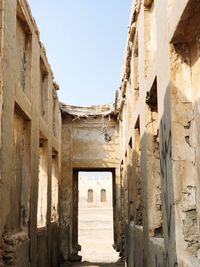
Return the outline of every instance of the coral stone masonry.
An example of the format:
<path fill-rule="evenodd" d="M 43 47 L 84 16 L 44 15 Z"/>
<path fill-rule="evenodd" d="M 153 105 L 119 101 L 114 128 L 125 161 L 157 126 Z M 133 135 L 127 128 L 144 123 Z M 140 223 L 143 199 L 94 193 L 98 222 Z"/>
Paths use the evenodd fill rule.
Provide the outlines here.
<path fill-rule="evenodd" d="M 115 103 L 96 106 L 74 106 L 60 103 L 57 94 L 59 87 L 55 80 L 43 46 L 40 40 L 40 34 L 26 0 L 0 0 L 0 195 L 0 267 L 46 267 L 71 266 L 70 261 L 81 261 L 79 254 L 81 246 L 78 241 L 78 207 L 81 203 L 85 207 L 113 207 L 113 247 L 122 258 L 120 265 L 131 267 L 172 267 L 176 266 L 191 267 L 200 266 L 200 134 L 200 0 L 133 0 L 124 61 L 121 86 L 116 92 Z M 82 172 L 108 172 L 110 180 L 89 183 L 89 179 L 84 185 Z M 82 196 L 78 195 L 81 187 L 85 190 Z"/>

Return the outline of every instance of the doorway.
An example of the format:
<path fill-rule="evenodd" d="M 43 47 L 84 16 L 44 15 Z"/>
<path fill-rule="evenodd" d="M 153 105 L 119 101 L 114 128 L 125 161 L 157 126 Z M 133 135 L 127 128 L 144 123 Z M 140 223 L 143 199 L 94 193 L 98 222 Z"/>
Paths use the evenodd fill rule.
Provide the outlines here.
<path fill-rule="evenodd" d="M 114 241 L 115 215 L 116 210 L 115 199 L 115 169 L 107 170 L 103 169 L 101 170 L 74 170 L 74 193 L 76 196 L 77 201 L 74 201 L 75 205 L 74 210 L 74 224 L 73 234 L 74 244 L 81 244 L 81 250 L 79 254 L 82 256 L 82 261 L 97 262 L 103 262 L 108 263 L 117 261 L 119 257 L 117 252 L 113 248 Z"/>

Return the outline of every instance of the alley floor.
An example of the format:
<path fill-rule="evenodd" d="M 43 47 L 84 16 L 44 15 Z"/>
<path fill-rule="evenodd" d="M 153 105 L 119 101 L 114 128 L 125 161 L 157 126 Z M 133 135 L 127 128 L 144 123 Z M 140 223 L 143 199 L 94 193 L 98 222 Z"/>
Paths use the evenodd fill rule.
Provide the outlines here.
<path fill-rule="evenodd" d="M 82 257 L 82 263 L 76 263 L 69 265 L 65 265 L 68 266 L 79 267 L 83 266 L 92 267 L 123 267 L 124 264 L 119 257 L 119 254 L 114 250 L 112 246 L 113 242 L 113 230 L 112 223 L 113 225 L 112 214 L 112 209 L 108 208 L 104 209 L 105 208 L 92 208 L 88 209 L 84 208 L 79 211 L 79 243 L 82 247 L 80 254 Z"/>
<path fill-rule="evenodd" d="M 120 262 L 112 263 L 95 263 L 85 262 L 81 262 L 83 263 L 68 265 L 69 266 L 78 267 L 82 267 L 86 266 L 87 267 L 124 267 L 124 265 L 121 261 L 121 264 Z"/>

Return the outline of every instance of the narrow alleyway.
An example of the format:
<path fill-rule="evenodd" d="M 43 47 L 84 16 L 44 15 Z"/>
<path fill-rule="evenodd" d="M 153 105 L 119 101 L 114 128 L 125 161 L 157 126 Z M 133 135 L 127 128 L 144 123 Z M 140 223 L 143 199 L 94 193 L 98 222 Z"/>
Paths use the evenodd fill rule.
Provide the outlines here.
<path fill-rule="evenodd" d="M 0 192 L 0 267 L 132 267 L 162 267 L 169 266 L 200 267 L 200 181 L 200 33 L 200 1 L 194 0 L 177 1 L 173 0 L 133 0 L 125 54 L 122 69 L 121 81 L 115 95 L 113 104 L 78 106 L 61 103 L 58 94 L 59 86 L 56 82 L 43 45 L 40 39 L 40 33 L 28 4 L 29 0 L 0 0 Z M 98 181 L 88 174 L 88 179 L 79 181 L 81 173 L 109 173 L 107 184 L 103 185 L 104 177 Z M 75 64 L 75 71 L 66 58 L 66 63 L 82 84 L 80 64 Z M 104 76 L 88 74 L 96 81 L 92 85 L 99 95 L 97 84 Z M 69 96 L 75 89 L 67 83 L 67 88 L 63 88 Z M 58 43 L 55 47 L 61 54 L 60 39 L 53 37 Z M 110 13 L 113 8 L 103 4 L 105 11 Z M 82 39 L 76 32 L 71 31 L 75 37 L 74 41 Z M 112 67 L 107 73 L 111 80 Z M 64 8 L 53 1 L 59 10 Z M 109 20 L 115 22 L 115 18 L 109 15 Z M 104 41 L 111 40 L 106 34 Z M 82 255 L 82 262 L 71 262 L 80 259 Z M 94 22 L 93 29 L 99 33 Z M 81 195 L 81 186 L 86 192 Z M 70 22 L 65 29 L 71 29 Z M 52 19 L 56 10 L 52 9 Z M 89 186 L 85 181 L 93 181 Z M 104 15 L 103 9 L 97 9 Z M 60 65 L 66 72 L 66 66 Z"/>

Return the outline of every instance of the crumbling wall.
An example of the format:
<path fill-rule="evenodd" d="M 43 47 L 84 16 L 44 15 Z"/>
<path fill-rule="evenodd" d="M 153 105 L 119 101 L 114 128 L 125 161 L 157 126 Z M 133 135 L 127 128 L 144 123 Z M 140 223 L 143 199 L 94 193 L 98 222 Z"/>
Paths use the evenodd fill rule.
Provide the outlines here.
<path fill-rule="evenodd" d="M 4 46 L 4 30 L 5 26 L 4 15 L 5 12 L 4 7 L 4 1 L 2 0 L 1 3 L 0 20 L 1 25 L 0 34 L 0 137 L 1 135 L 1 122 L 2 116 L 3 98 L 3 64 Z M 0 139 L 0 146 L 1 144 L 1 137 Z"/>
<path fill-rule="evenodd" d="M 19 67 L 17 72 L 16 73 L 16 78 L 18 81 L 17 85 L 26 95 L 26 96 L 30 98 L 31 94 L 31 66 L 32 44 L 32 38 L 31 31 L 24 17 L 22 11 L 21 13 L 20 8 L 18 8 L 16 23 L 16 63 Z"/>
<path fill-rule="evenodd" d="M 200 187 L 199 179 L 198 179 L 200 172 L 199 157 L 200 159 L 199 146 L 200 142 L 199 135 L 199 101 L 200 97 L 198 87 L 199 89 L 199 65 L 200 59 L 199 55 L 200 47 L 199 36 L 200 38 L 200 32 L 198 31 L 190 46 L 191 62 L 191 73 L 192 87 L 193 99 L 194 121 L 194 126 L 195 136 L 193 141 L 195 148 L 195 167 L 197 174 L 196 172 L 195 181 L 195 185 L 196 186 L 187 188 L 188 200 L 189 203 L 191 204 L 187 206 L 194 206 L 193 207 L 193 209 L 191 207 L 191 212 L 193 210 L 194 216 L 193 221 L 190 222 L 195 228 L 197 224 L 196 232 L 195 230 L 191 235 L 191 236 L 195 235 L 192 241 L 193 244 L 192 248 L 194 247 L 196 255 L 197 255 L 198 259 L 200 259 L 199 254 L 200 250 L 199 248 L 200 244 L 199 237 L 199 227 L 198 227 L 200 219 L 199 206 L 200 208 L 200 197 L 199 193 Z M 197 12 L 196 14 L 196 19 L 197 17 Z M 194 27 L 194 23 L 193 21 L 193 25 Z M 198 237 L 198 241 L 197 243 L 197 239 Z M 198 8 L 200 8 L 199 5 Z"/>
<path fill-rule="evenodd" d="M 115 236 L 115 240 L 114 240 L 116 248 L 119 249 L 119 242 L 120 220 L 119 216 L 120 206 L 120 195 L 119 183 L 120 183 L 118 171 L 119 165 L 119 161 L 117 152 L 119 143 L 118 128 L 114 115 L 110 106 L 77 107 L 62 105 L 62 153 L 61 208 L 61 249 L 63 260 L 73 259 L 78 259 L 77 253 L 80 248 L 78 241 L 78 212 L 78 171 L 84 170 L 103 171 L 111 171 L 115 177 L 113 177 L 115 182 L 114 190 L 115 194 L 114 209 L 115 224 L 114 226 Z"/>
<path fill-rule="evenodd" d="M 141 157 L 140 159 L 141 151 L 140 131 L 140 120 L 139 117 L 135 126 L 134 132 L 134 138 L 135 142 L 134 151 L 135 151 L 134 156 L 135 169 L 134 178 L 135 200 L 135 215 L 134 217 L 136 225 L 142 225 L 143 217 L 143 201 L 142 188 L 141 169 Z"/>
<path fill-rule="evenodd" d="M 190 192 L 187 190 L 191 187 L 196 187 L 195 157 L 194 132 L 194 112 L 192 102 L 192 85 L 191 80 L 190 57 L 190 50 L 186 44 L 177 44 L 172 47 L 171 56 L 171 69 L 173 85 L 171 98 L 173 103 L 172 110 L 173 108 L 172 119 L 173 123 L 172 125 L 173 133 L 175 134 L 174 139 L 174 144 L 172 154 L 175 175 L 180 179 L 176 182 L 175 193 L 176 191 L 175 197 L 178 208 L 183 213 L 180 220 L 180 211 L 177 215 L 177 227 L 178 225 L 177 234 L 179 231 L 179 239 L 183 234 L 183 240 L 180 245 L 182 250 L 184 249 L 183 245 L 185 240 L 186 249 L 195 254 L 198 249 L 198 241 L 194 234 L 189 237 L 189 235 L 191 224 L 191 218 L 194 224 L 193 232 L 197 226 L 197 220 L 196 203 L 194 203 L 192 210 L 188 210 L 187 203 L 190 199 Z M 196 202 L 196 194 L 194 191 L 193 196 L 193 201 Z M 194 215 L 196 212 L 196 227 L 195 224 L 195 220 Z M 188 176 L 189 172 L 193 174 Z M 195 235 L 198 235 L 197 231 Z"/>
<path fill-rule="evenodd" d="M 78 189 L 77 177 L 80 170 L 110 170 L 114 178 L 114 246 L 126 259 L 128 266 L 199 266 L 200 254 L 199 234 L 200 206 L 199 182 L 200 166 L 199 85 L 200 19 L 199 15 L 200 7 L 199 1 L 193 0 L 179 1 L 169 0 L 157 1 L 153 0 L 135 1 L 131 16 L 121 88 L 116 95 L 115 110 L 110 106 L 75 107 L 62 105 L 62 170 L 61 166 L 61 119 L 56 91 L 59 87 L 53 80 L 52 72 L 47 60 L 45 51 L 39 39 L 39 32 L 25 0 L 1 0 L 0 5 L 0 131 L 1 135 L 0 146 L 0 204 L 0 266 L 41 267 L 50 266 L 54 267 L 58 264 L 60 248 L 62 260 L 78 259 L 77 254 L 79 249 L 77 225 Z M 41 225 L 37 224 L 37 214 L 40 219 Z"/>
<path fill-rule="evenodd" d="M 38 185 L 38 199 L 37 218 L 37 227 L 39 228 L 44 227 L 46 226 L 46 222 L 47 216 L 46 218 L 47 212 L 47 193 L 48 187 L 47 189 L 48 183 L 47 164 L 47 141 L 41 138 L 40 140 L 39 157 L 39 166 Z"/>
<path fill-rule="evenodd" d="M 132 12 L 128 35 L 127 47 L 121 88 L 117 95 L 116 107 L 120 126 L 120 136 L 124 141 L 120 143 L 121 151 L 121 160 L 123 164 L 121 170 L 121 180 L 122 193 L 126 188 L 126 178 L 128 184 L 132 184 L 132 175 L 129 169 L 133 161 L 133 203 L 126 201 L 126 195 L 122 195 L 122 203 L 128 206 L 128 211 L 134 209 L 134 216 L 126 227 L 126 215 L 123 221 L 125 238 L 124 242 L 125 255 L 128 266 L 198 266 L 199 248 L 199 231 L 198 227 L 199 221 L 199 170 L 199 74 L 199 16 L 200 6 L 198 1 L 175 1 L 171 0 L 161 1 L 146 1 L 135 1 L 135 7 Z M 132 115 L 123 116 L 127 105 L 132 105 L 132 109 L 127 109 Z M 132 149 L 133 159 L 128 154 L 131 139 L 132 141 Z M 132 186 L 128 187 L 128 195 L 132 196 Z M 135 99 L 135 88 L 138 88 L 138 93 Z M 127 129 L 127 122 L 131 126 Z M 139 221 L 137 213 L 141 215 Z M 134 244 L 139 244 L 135 249 Z"/>
<path fill-rule="evenodd" d="M 54 82 L 51 69 L 48 63 L 44 49 L 40 41 L 38 29 L 32 16 L 28 5 L 25 0 L 11 0 L 4 1 L 0 1 L 0 19 L 1 23 L 0 36 L 0 112 L 1 121 L 0 128 L 1 133 L 0 166 L 0 196 L 1 200 L 0 209 L 1 216 L 0 225 L 0 266 L 17 266 L 22 267 L 35 266 L 55 266 L 58 261 L 58 253 L 53 253 L 50 258 L 51 251 L 55 251 L 58 246 L 58 233 L 55 235 L 58 226 L 57 222 L 51 223 L 51 201 L 52 151 L 56 151 L 58 160 L 56 164 L 58 169 L 60 168 L 60 134 L 61 130 L 60 115 L 57 107 L 54 116 L 57 122 L 55 129 L 56 134 L 53 134 L 53 93 L 55 98 L 58 87 Z M 40 141 L 41 135 L 43 140 L 46 140 L 45 160 L 46 182 L 46 189 L 45 198 L 46 211 L 43 215 L 44 219 L 43 228 L 37 229 L 37 212 L 39 208 L 38 201 L 38 179 L 41 174 L 41 169 L 39 172 L 39 157 Z M 46 91 L 44 92 L 40 85 L 41 61 L 45 69 L 46 85 Z M 42 103 L 45 114 L 40 113 Z M 51 230 L 54 234 L 51 238 Z"/>
<path fill-rule="evenodd" d="M 147 103 L 145 115 L 146 119 L 146 131 L 147 167 L 148 171 L 147 178 L 147 197 L 148 201 L 147 205 L 148 209 L 148 220 L 149 236 L 163 236 L 163 230 L 162 226 L 163 222 L 162 209 L 162 202 L 161 181 L 160 158 L 160 143 L 159 136 L 158 113 L 158 107 L 157 84 L 157 78 L 155 78 L 151 88 L 147 93 L 146 100 L 146 105 Z"/>
<path fill-rule="evenodd" d="M 184 11 L 180 20 L 177 24 L 176 29 L 172 38 L 171 55 L 171 68 L 173 85 L 172 98 L 176 106 L 173 107 L 174 113 L 173 120 L 175 134 L 180 133 L 179 140 L 175 140 L 175 145 L 176 151 L 173 152 L 174 166 L 174 170 L 176 177 L 179 176 L 179 183 L 177 183 L 177 210 L 180 210 L 177 214 L 177 222 L 179 225 L 179 229 L 177 229 L 177 240 L 179 252 L 181 256 L 179 260 L 182 262 L 187 260 L 183 252 L 186 250 L 192 261 L 198 262 L 199 258 L 199 246 L 200 246 L 198 238 L 199 234 L 198 224 L 199 218 L 199 179 L 197 178 L 199 173 L 198 154 L 199 149 L 198 134 L 198 116 L 199 112 L 198 106 L 199 94 L 197 90 L 199 82 L 197 77 L 199 76 L 199 27 L 197 26 L 199 23 L 199 18 L 198 14 L 200 9 L 199 3 L 192 1 L 188 1 L 184 7 Z"/>
<path fill-rule="evenodd" d="M 156 20 L 155 22 L 156 17 L 155 10 L 155 6 L 154 1 L 149 1 L 151 2 L 144 3 L 144 54 L 144 69 L 145 77 L 147 77 L 150 67 L 151 69 L 152 62 L 154 59 L 154 55 L 157 47 L 155 46 L 157 45 L 156 38 L 157 38 L 156 33 Z"/>

